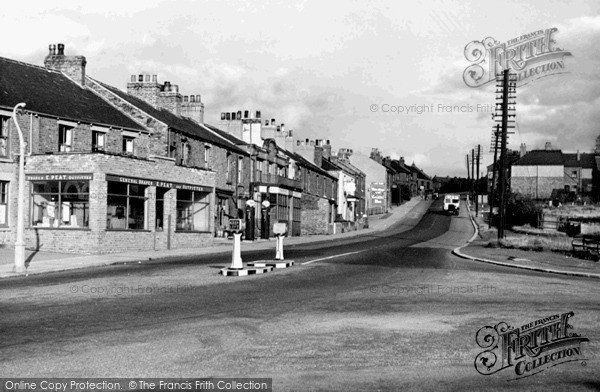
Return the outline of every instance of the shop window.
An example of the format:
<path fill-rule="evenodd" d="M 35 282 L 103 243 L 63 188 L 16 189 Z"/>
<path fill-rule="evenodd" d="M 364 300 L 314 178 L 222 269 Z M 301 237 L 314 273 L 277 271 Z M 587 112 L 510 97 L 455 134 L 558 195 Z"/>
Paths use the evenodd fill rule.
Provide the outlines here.
<path fill-rule="evenodd" d="M 123 136 L 122 147 L 122 152 L 129 155 L 133 155 L 134 153 L 134 139 L 136 138 L 129 136 Z"/>
<path fill-rule="evenodd" d="M 106 134 L 103 132 L 97 131 L 93 131 L 92 134 L 92 151 L 105 151 L 106 141 Z"/>
<path fill-rule="evenodd" d="M 107 204 L 107 229 L 136 230 L 141 230 L 146 228 L 145 224 L 146 220 L 146 195 L 145 197 L 146 186 L 108 181 Z"/>
<path fill-rule="evenodd" d="M 9 123 L 10 117 L 0 116 L 0 157 L 8 157 L 9 143 Z"/>
<path fill-rule="evenodd" d="M 210 205 L 210 194 L 203 192 L 184 190 L 177 190 L 177 209 L 176 230 L 181 231 L 209 231 L 210 213 L 209 215 Z"/>
<path fill-rule="evenodd" d="M 10 183 L 4 181 L 0 181 L 0 227 L 8 227 L 8 184 Z"/>
<path fill-rule="evenodd" d="M 45 182 L 32 182 L 32 226 L 37 227 L 68 228 L 75 228 L 88 227 L 89 223 L 89 181 L 47 181 Z"/>
<path fill-rule="evenodd" d="M 59 152 L 71 152 L 73 144 L 73 127 L 67 125 L 59 124 Z"/>
<path fill-rule="evenodd" d="M 157 230 L 162 230 L 164 227 L 164 219 L 165 221 L 164 214 L 165 208 L 164 203 L 165 199 L 165 195 L 169 190 L 168 188 L 164 188 L 156 187 L 156 198 L 155 209 L 156 213 L 155 217 L 156 221 L 156 226 L 155 226 Z"/>

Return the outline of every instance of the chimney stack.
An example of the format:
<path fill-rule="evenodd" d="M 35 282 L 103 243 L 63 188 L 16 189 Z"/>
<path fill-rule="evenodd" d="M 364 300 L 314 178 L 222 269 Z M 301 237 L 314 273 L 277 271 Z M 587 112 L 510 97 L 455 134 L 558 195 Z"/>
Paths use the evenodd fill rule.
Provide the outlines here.
<path fill-rule="evenodd" d="M 520 148 L 520 157 L 523 157 L 527 152 L 526 145 L 525 143 L 521 143 Z"/>
<path fill-rule="evenodd" d="M 75 82 L 81 86 L 85 86 L 85 76 L 86 60 L 84 56 L 66 56 L 64 53 L 65 45 L 59 42 L 57 54 L 55 51 L 56 46 L 52 44 L 49 45 L 49 52 L 44 61 L 44 66 L 48 69 L 60 72 L 64 74 Z"/>
<path fill-rule="evenodd" d="M 551 141 L 550 143 L 549 141 L 545 143 L 545 150 L 552 150 L 552 148 Z"/>

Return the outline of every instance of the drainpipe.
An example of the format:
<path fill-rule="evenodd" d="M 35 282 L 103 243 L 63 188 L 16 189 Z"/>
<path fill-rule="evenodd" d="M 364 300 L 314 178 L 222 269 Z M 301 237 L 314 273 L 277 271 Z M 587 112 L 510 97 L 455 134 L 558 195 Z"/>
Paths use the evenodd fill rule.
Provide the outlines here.
<path fill-rule="evenodd" d="M 25 262 L 24 224 L 24 208 L 25 190 L 24 159 L 26 148 L 26 142 L 24 141 L 23 134 L 17 120 L 16 113 L 19 108 L 25 107 L 26 103 L 19 103 L 14 107 L 12 117 L 17 129 L 20 143 L 19 166 L 18 200 L 17 213 L 17 229 L 15 247 L 15 261 L 14 272 L 19 273 L 26 273 Z"/>

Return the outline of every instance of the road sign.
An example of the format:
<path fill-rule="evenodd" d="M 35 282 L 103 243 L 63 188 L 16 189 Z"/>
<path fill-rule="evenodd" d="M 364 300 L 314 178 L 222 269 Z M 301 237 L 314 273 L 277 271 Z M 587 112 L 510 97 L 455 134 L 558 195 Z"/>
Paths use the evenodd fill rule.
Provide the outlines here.
<path fill-rule="evenodd" d="M 244 221 L 241 219 L 230 219 L 229 222 L 229 228 L 231 231 L 240 232 L 244 230 L 244 225 L 245 227 Z"/>

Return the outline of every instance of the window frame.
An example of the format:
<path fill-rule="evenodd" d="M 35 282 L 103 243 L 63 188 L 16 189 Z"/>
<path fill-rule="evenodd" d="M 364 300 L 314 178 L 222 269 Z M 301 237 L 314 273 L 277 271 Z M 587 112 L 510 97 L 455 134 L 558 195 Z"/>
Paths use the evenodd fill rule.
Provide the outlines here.
<path fill-rule="evenodd" d="M 58 126 L 58 151 L 64 153 L 68 153 L 72 152 L 73 148 L 74 131 L 75 127 L 67 124 L 59 123 Z"/>
<path fill-rule="evenodd" d="M 9 187 L 10 181 L 0 181 L 0 228 L 5 228 L 9 227 L 9 202 L 10 196 L 9 191 Z M 1 223 L 3 219 L 4 223 Z"/>
<path fill-rule="evenodd" d="M 89 230 L 90 210 L 90 180 L 54 180 L 50 181 L 31 181 L 30 194 L 30 208 L 29 227 L 34 228 L 65 229 L 69 230 L 78 229 Z M 48 222 L 48 226 L 44 226 L 43 217 L 41 224 L 34 225 L 35 196 L 49 196 L 51 199 L 54 195 L 57 200 L 50 200 L 55 210 L 53 217 L 47 217 L 53 219 L 52 223 Z M 69 214 L 69 223 L 65 224 L 62 218 L 64 213 L 63 208 L 65 203 L 70 203 L 69 208 L 74 209 L 73 204 L 79 204 L 83 205 L 83 216 L 81 222 L 77 221 L 77 226 L 71 226 L 71 217 L 76 214 Z M 57 191 L 50 190 L 42 192 L 35 192 L 35 184 L 44 184 L 44 186 L 51 186 L 51 183 L 57 183 Z M 87 189 L 87 192 L 80 192 L 76 193 L 70 192 L 65 188 L 69 183 L 78 184 Z M 78 195 L 78 197 L 87 196 L 87 199 L 83 198 L 75 201 L 64 201 L 72 195 Z"/>
<path fill-rule="evenodd" d="M 11 117 L 2 115 L 0 115 L 0 158 L 8 158 L 10 153 L 10 121 Z M 3 147 L 4 153 L 2 150 Z"/>
<path fill-rule="evenodd" d="M 128 183 L 122 183 L 115 181 L 107 181 L 107 211 L 110 206 L 109 201 L 110 197 L 119 198 L 126 198 L 125 207 L 125 218 L 127 222 L 126 228 L 110 228 L 110 219 L 107 213 L 107 218 L 106 231 L 148 231 L 148 199 L 147 194 L 148 186 Z M 131 199 L 142 200 L 144 208 L 142 228 L 130 228 L 131 222 L 128 220 L 136 218 L 130 218 L 131 206 Z M 128 188 L 126 194 L 111 193 L 109 188 L 111 183 L 124 185 Z M 140 196 L 136 194 L 131 193 L 132 186 L 142 187 L 144 195 Z M 137 225 L 137 222 L 133 223 Z"/>
<path fill-rule="evenodd" d="M 210 227 L 211 213 L 210 209 L 211 205 L 210 200 L 211 193 L 194 190 L 177 189 L 177 199 L 175 211 L 176 211 L 175 232 L 191 232 L 206 233 L 210 232 Z M 194 215 L 201 211 L 206 216 L 202 223 L 206 227 L 199 228 L 195 227 Z M 186 228 L 179 228 L 180 223 L 180 219 L 186 224 L 191 224 L 191 226 Z M 185 192 L 189 192 L 190 197 L 188 200 L 181 197 Z M 192 203 L 182 208 L 180 203 L 181 203 Z M 185 215 L 180 213 L 180 211 L 185 211 Z M 191 209 L 191 216 L 190 213 L 190 207 Z M 199 208 L 198 206 L 203 206 Z"/>

